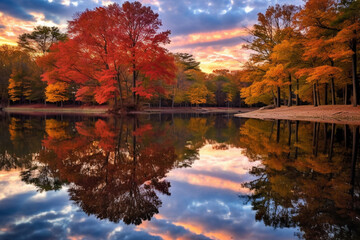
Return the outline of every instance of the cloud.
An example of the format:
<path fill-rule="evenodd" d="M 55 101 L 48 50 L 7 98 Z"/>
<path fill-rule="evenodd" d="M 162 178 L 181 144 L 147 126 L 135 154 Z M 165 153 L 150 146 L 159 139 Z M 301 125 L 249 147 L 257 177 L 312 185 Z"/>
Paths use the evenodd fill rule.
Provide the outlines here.
<path fill-rule="evenodd" d="M 212 45 L 219 43 L 220 44 L 225 44 L 229 42 L 234 42 L 238 43 L 244 37 L 248 35 L 247 29 L 241 28 L 234 28 L 236 29 L 231 29 L 218 31 L 214 31 L 201 33 L 195 33 L 187 35 L 176 36 L 171 38 L 172 41 L 171 46 L 172 48 L 181 47 L 201 46 Z"/>
<path fill-rule="evenodd" d="M 226 29 L 242 28 L 253 24 L 257 21 L 257 12 L 265 12 L 267 7 L 276 3 L 299 4 L 303 4 L 301 0 L 289 1 L 267 0 L 257 0 L 253 1 L 247 0 L 238 1 L 232 0 L 201 0 L 195 1 L 187 0 L 183 1 L 173 0 L 159 0 L 152 6 L 157 10 L 161 9 L 160 16 L 164 24 L 164 28 L 171 29 L 174 36 L 183 35 L 194 33 L 214 31 L 214 30 L 219 31 Z M 146 1 L 147 4 L 150 1 Z"/>
<path fill-rule="evenodd" d="M 207 46 L 203 47 L 201 46 L 192 48 L 190 47 L 178 48 L 174 50 L 177 52 L 185 52 L 192 53 L 197 61 L 201 62 L 200 68 L 204 71 L 210 73 L 216 69 L 223 69 L 225 68 L 231 70 L 239 70 L 246 61 L 250 53 L 249 51 L 243 48 L 244 43 L 240 43 L 235 45 L 229 44 L 229 46 L 221 44 L 215 44 L 211 46 Z"/>
<path fill-rule="evenodd" d="M 194 239 L 201 240 L 209 240 L 211 239 L 207 237 L 200 234 L 197 234 L 185 228 L 185 227 L 174 224 L 165 219 L 154 218 L 151 222 L 146 222 L 143 224 L 137 227 L 137 229 L 147 231 L 153 235 L 158 236 L 162 239 L 167 240 L 175 239 L 188 240 Z"/>
<path fill-rule="evenodd" d="M 68 8 L 60 3 L 56 2 L 57 1 L 50 2 L 46 0 L 34 0 L 30 1 L 22 0 L 2 0 L 0 3 L 0 11 L 8 15 L 22 20 L 31 21 L 35 21 L 35 19 L 31 12 L 40 12 L 44 14 L 48 20 L 52 20 L 58 22 L 61 18 L 61 17 L 65 15 L 69 12 L 69 8 Z"/>
<path fill-rule="evenodd" d="M 66 28 L 66 24 L 56 24 L 50 20 L 46 20 L 45 14 L 33 12 L 31 13 L 36 22 L 18 19 L 9 15 L 0 12 L 0 25 L 6 26 L 6 28 L 0 28 L 0 44 L 16 44 L 17 39 L 19 35 L 28 32 L 32 31 L 36 25 L 41 25 L 52 26 L 57 25 L 64 32 Z"/>
<path fill-rule="evenodd" d="M 299 5 L 303 4 L 302 0 L 199 0 L 195 1 L 189 0 L 138 0 L 144 4 L 152 7 L 154 11 L 158 13 L 163 24 L 161 30 L 172 30 L 170 50 L 176 52 L 186 52 L 194 54 L 198 61 L 201 61 L 201 68 L 207 72 L 220 68 L 226 68 L 233 70 L 240 69 L 250 53 L 239 48 L 243 43 L 243 39 L 246 35 L 245 28 L 253 25 L 257 20 L 257 13 L 265 12 L 268 6 L 276 4 L 292 4 Z M 90 1 L 78 0 L 1 0 L 0 5 L 0 44 L 15 44 L 18 34 L 31 31 L 36 25 L 53 25 L 58 26 L 65 32 L 67 21 L 72 19 L 75 13 L 116 2 L 122 4 L 125 0 L 94 0 Z"/>
<path fill-rule="evenodd" d="M 95 239 L 145 239 L 158 240 L 158 237 L 154 237 L 143 231 L 134 231 L 134 226 L 127 226 L 122 223 L 117 224 L 104 220 L 100 220 L 93 216 L 88 216 L 71 203 L 66 188 L 58 192 L 47 192 L 45 198 L 36 197 L 39 193 L 32 191 L 20 194 L 12 195 L 0 201 L 0 238 L 4 239 Z M 120 230 L 116 230 L 120 225 Z"/>
<path fill-rule="evenodd" d="M 20 19 L 27 20 L 33 20 L 33 16 L 26 11 L 27 10 L 23 8 L 22 5 L 15 1 L 9 0 L 2 0 L 4 1 L 0 1 L 0 7 L 1 11 L 9 15 Z"/>

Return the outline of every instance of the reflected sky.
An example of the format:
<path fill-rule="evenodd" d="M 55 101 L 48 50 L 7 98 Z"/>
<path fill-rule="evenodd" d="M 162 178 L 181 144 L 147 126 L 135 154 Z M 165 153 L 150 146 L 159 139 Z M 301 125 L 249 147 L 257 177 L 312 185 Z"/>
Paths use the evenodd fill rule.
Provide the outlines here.
<path fill-rule="evenodd" d="M 159 211 L 151 221 L 147 221 L 138 226 L 125 225 L 121 222 L 116 224 L 106 220 L 98 220 L 93 215 L 88 216 L 69 199 L 67 187 L 63 187 L 60 191 L 37 192 L 34 186 L 28 185 L 20 180 L 20 170 L 1 171 L 0 176 L 0 212 L 1 218 L 0 239 L 48 239 L 52 238 L 61 239 L 265 239 L 288 239 L 294 237 L 294 229 L 275 231 L 261 223 L 255 222 L 254 213 L 249 205 L 245 205 L 238 194 L 248 193 L 248 189 L 242 187 L 241 183 L 251 179 L 248 170 L 259 162 L 251 162 L 242 154 L 242 150 L 237 148 L 231 148 L 224 150 L 214 149 L 214 145 L 206 144 L 199 151 L 199 159 L 193 164 L 192 168 L 174 169 L 169 173 L 167 178 L 171 183 L 171 196 L 161 196 L 163 204 Z"/>
<path fill-rule="evenodd" d="M 178 115 L 147 115 L 119 118 L 108 118 L 65 116 L 0 116 L 0 239 L 226 239 L 322 239 L 326 240 L 345 239 L 359 239 L 360 220 L 359 126 L 354 126 L 293 121 L 265 121 L 250 119 L 242 119 L 219 115 L 182 114 Z"/>

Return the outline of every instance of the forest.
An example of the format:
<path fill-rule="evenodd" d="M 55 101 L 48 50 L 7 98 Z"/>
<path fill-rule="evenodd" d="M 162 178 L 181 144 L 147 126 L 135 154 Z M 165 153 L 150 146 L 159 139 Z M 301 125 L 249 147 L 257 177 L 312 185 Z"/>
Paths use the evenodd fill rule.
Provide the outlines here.
<path fill-rule="evenodd" d="M 265 13 L 258 13 L 257 23 L 247 29 L 249 35 L 244 38 L 243 48 L 251 54 L 245 63 L 239 63 L 239 70 L 219 69 L 209 73 L 203 72 L 192 53 L 172 53 L 166 47 L 170 42 L 170 30 L 162 31 L 162 23 L 158 15 L 150 7 L 144 6 L 139 2 L 126 2 L 121 5 L 113 4 L 78 13 L 68 24 L 67 33 L 62 33 L 57 27 L 37 26 L 29 33 L 24 33 L 19 36 L 17 46 L 0 45 L 0 82 L 1 106 L 19 104 L 46 103 L 81 105 L 108 105 L 110 109 L 127 111 L 140 108 L 145 105 L 174 107 L 205 106 L 234 107 L 257 106 L 273 104 L 278 107 L 306 104 L 320 105 L 351 104 L 356 107 L 359 103 L 359 83 L 358 79 L 359 57 L 357 51 L 360 34 L 360 0 L 308 0 L 303 6 L 285 5 L 269 6 Z"/>

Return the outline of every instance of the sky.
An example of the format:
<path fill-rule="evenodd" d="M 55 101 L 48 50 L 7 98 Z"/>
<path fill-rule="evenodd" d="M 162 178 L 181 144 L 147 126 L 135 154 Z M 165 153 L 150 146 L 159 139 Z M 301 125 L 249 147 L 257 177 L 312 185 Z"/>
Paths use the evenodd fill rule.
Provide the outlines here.
<path fill-rule="evenodd" d="M 201 62 L 200 66 L 202 70 L 209 73 L 216 69 L 226 68 L 232 70 L 239 70 L 250 54 L 243 47 L 247 34 L 246 28 L 251 27 L 256 21 L 258 12 L 265 12 L 268 6 L 278 4 L 291 4 L 298 5 L 302 4 L 302 0 L 138 0 L 143 4 L 149 6 L 158 13 L 162 21 L 164 30 L 171 30 L 171 43 L 167 48 L 172 52 L 186 52 L 194 55 L 197 61 Z M 75 13 L 116 2 L 122 4 L 124 0 L 0 0 L 0 44 L 9 44 L 16 45 L 17 36 L 25 32 L 29 32 L 37 25 L 57 26 L 65 33 L 67 26 L 67 21 L 72 19 Z"/>

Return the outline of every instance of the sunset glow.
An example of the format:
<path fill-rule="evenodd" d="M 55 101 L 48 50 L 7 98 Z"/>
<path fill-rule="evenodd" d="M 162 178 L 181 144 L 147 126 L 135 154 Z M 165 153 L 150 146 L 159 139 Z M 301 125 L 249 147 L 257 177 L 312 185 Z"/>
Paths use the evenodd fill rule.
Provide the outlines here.
<path fill-rule="evenodd" d="M 257 14 L 255 13 L 263 11 L 270 5 L 277 3 L 286 3 L 286 1 L 268 1 L 262 0 L 255 3 L 251 1 L 231 1 L 227 0 L 217 1 L 198 1 L 192 3 L 185 1 L 171 1 L 159 0 L 157 1 L 139 0 L 144 4 L 152 7 L 156 13 L 158 12 L 163 23 L 163 30 L 169 29 L 173 32 L 170 37 L 171 43 L 168 47 L 171 52 L 187 52 L 194 55 L 197 61 L 201 62 L 200 66 L 203 71 L 209 73 L 216 69 L 225 68 L 232 70 L 239 70 L 243 65 L 250 53 L 242 48 L 245 40 L 248 34 L 246 29 L 256 22 Z M 61 31 L 65 32 L 67 28 L 67 21 L 71 20 L 75 13 L 101 6 L 106 6 L 115 2 L 122 4 L 123 1 L 98 0 L 86 1 L 60 0 L 38 0 L 25 3 L 18 1 L 12 1 L 12 3 L 0 3 L 0 45 L 5 44 L 16 45 L 17 37 L 24 32 L 30 32 L 34 27 L 39 25 L 52 26 L 57 26 Z"/>

